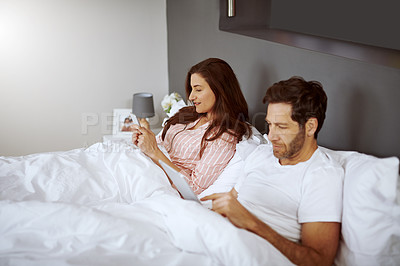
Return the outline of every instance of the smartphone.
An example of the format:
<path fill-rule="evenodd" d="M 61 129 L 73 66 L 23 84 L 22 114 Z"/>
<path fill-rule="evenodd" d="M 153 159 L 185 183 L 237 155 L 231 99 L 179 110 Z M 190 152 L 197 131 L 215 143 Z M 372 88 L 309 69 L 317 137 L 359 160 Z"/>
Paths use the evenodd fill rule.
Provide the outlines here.
<path fill-rule="evenodd" d="M 130 115 L 130 116 L 134 124 L 138 124 L 136 125 L 141 126 L 139 120 L 136 116 L 136 114 L 135 116 L 132 112 Z"/>

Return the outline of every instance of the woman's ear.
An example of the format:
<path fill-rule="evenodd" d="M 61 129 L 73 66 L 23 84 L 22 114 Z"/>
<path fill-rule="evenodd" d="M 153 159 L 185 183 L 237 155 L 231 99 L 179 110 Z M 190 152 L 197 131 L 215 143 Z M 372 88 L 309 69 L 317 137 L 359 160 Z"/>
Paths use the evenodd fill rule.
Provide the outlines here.
<path fill-rule="evenodd" d="M 313 118 L 313 116 L 311 119 L 310 117 L 306 123 L 305 127 L 306 129 L 306 133 L 308 137 L 314 137 L 315 132 L 316 132 L 318 126 L 318 122 L 317 118 Z"/>

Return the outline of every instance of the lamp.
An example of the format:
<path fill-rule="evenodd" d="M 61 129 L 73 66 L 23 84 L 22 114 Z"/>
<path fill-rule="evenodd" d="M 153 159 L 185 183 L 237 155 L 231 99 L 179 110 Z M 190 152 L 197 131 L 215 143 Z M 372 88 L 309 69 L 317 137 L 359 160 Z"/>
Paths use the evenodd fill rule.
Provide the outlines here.
<path fill-rule="evenodd" d="M 146 118 L 153 117 L 155 114 L 153 100 L 153 95 L 150 93 L 134 93 L 133 96 L 132 113 L 138 117 L 141 118 Z"/>

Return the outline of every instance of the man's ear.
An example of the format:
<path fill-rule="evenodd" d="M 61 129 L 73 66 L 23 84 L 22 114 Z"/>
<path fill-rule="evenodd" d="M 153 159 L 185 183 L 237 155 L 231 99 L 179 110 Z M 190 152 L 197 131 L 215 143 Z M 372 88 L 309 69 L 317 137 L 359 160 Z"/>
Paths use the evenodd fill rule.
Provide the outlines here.
<path fill-rule="evenodd" d="M 305 125 L 306 131 L 307 136 L 310 137 L 314 137 L 315 132 L 316 132 L 318 126 L 318 122 L 317 118 L 315 118 L 311 117 L 313 118 L 309 118 Z"/>

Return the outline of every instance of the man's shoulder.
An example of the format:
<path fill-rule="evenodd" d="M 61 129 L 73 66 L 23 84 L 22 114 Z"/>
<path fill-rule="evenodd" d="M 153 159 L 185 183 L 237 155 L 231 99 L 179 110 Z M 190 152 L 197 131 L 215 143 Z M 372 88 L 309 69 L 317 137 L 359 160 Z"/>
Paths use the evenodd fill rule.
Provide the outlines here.
<path fill-rule="evenodd" d="M 272 147 L 272 145 L 268 144 L 259 144 L 247 157 L 244 161 L 248 164 L 255 165 L 259 162 L 263 164 L 270 160 L 273 161 L 275 157 L 274 158 Z"/>
<path fill-rule="evenodd" d="M 268 144 L 259 144 L 249 156 L 250 157 L 259 157 L 257 156 L 269 157 L 273 156 L 273 149 L 271 144 L 267 143 Z"/>
<path fill-rule="evenodd" d="M 338 176 L 336 177 L 342 178 L 344 174 L 344 170 L 341 164 L 336 160 L 322 149 L 318 148 L 315 152 L 315 154 L 313 160 L 311 164 L 311 171 L 318 171 L 321 175 L 324 173 L 328 173 L 331 175 Z"/>
<path fill-rule="evenodd" d="M 325 164 L 328 166 L 334 167 L 337 168 L 342 168 L 341 164 L 327 152 L 324 148 L 319 146 L 317 150 L 316 149 L 317 154 L 317 158 L 319 163 Z"/>

